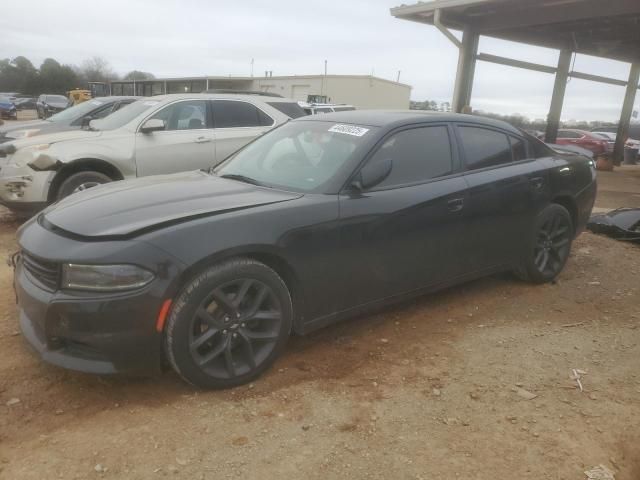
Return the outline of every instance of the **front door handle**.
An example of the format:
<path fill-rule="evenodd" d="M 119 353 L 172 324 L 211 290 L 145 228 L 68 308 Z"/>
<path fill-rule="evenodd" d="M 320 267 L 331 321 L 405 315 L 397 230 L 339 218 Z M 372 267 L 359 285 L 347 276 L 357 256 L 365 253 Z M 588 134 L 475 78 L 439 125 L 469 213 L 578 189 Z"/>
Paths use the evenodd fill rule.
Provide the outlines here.
<path fill-rule="evenodd" d="M 544 179 L 541 177 L 536 177 L 531 179 L 530 178 L 530 182 L 534 189 L 535 188 L 537 190 L 542 189 L 542 188 L 544 185 Z"/>
<path fill-rule="evenodd" d="M 462 198 L 455 198 L 457 199 L 452 199 L 447 202 L 448 210 L 451 212 L 457 212 L 462 210 L 464 206 L 464 199 Z"/>
<path fill-rule="evenodd" d="M 206 137 L 202 136 L 203 137 L 198 137 L 195 141 L 195 143 L 204 143 L 211 142 L 211 138 Z"/>

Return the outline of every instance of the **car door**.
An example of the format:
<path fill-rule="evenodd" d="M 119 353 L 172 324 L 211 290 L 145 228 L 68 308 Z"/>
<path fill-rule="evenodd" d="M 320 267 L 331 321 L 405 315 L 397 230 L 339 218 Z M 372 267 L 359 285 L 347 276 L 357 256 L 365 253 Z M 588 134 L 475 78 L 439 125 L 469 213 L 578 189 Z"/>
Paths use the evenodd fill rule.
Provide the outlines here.
<path fill-rule="evenodd" d="M 525 240 L 530 235 L 532 223 L 549 190 L 548 178 L 545 166 L 535 160 L 526 139 L 516 134 L 472 124 L 457 124 L 456 132 L 466 171 L 464 177 L 468 184 L 468 227 L 470 232 L 469 243 L 464 250 L 466 269 L 470 271 L 481 271 L 500 268 L 518 262 Z"/>
<path fill-rule="evenodd" d="M 270 130 L 275 124 L 275 120 L 259 108 L 251 103 L 240 100 L 214 100 L 212 102 L 215 143 L 215 164 L 220 163 L 233 153 L 257 137 Z"/>
<path fill-rule="evenodd" d="M 215 154 L 213 143 L 214 135 L 208 111 L 208 102 L 204 100 L 181 100 L 162 107 L 144 120 L 138 128 L 135 141 L 135 156 L 137 176 L 144 176 L 170 173 L 207 168 L 214 164 Z M 161 119 L 165 125 L 165 130 L 144 133 L 139 129 L 149 119 Z"/>
<path fill-rule="evenodd" d="M 389 158 L 392 162 L 391 174 L 383 181 L 369 190 L 348 189 L 340 195 L 341 235 L 342 250 L 348 252 L 341 267 L 345 283 L 343 304 L 345 308 L 448 281 L 464 273 L 460 261 L 459 245 L 465 238 L 466 183 L 458 167 L 457 156 L 451 128 L 445 123 L 415 126 L 391 133 L 379 145 L 366 162 L 374 163 Z"/>

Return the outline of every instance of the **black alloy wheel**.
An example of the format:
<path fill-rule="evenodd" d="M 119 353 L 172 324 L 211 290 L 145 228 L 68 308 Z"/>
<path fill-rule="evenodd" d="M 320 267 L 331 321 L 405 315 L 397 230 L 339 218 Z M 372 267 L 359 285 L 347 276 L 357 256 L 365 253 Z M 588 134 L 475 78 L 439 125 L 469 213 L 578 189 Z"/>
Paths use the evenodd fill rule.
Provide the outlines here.
<path fill-rule="evenodd" d="M 564 267 L 569 256 L 574 233 L 573 223 L 570 214 L 562 205 L 553 204 L 546 207 L 538 216 L 535 223 L 533 238 L 533 245 L 528 248 L 523 267 L 517 273 L 527 280 L 537 283 L 542 283 L 554 280 Z"/>
<path fill-rule="evenodd" d="M 260 374 L 273 362 L 284 346 L 291 330 L 292 310 L 290 295 L 282 279 L 271 269 L 262 263 L 248 259 L 235 259 L 210 268 L 189 282 L 179 297 L 169 318 L 166 334 L 166 349 L 171 364 L 180 375 L 192 384 L 205 388 L 222 388 L 246 383 Z"/>

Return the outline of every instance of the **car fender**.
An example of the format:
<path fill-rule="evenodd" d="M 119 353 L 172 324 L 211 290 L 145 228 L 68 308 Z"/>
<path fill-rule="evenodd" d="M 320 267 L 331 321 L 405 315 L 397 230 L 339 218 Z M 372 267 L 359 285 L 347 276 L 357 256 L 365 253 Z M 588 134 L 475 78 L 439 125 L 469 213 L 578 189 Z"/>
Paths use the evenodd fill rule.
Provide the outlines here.
<path fill-rule="evenodd" d="M 127 132 L 116 135 L 104 135 L 94 138 L 53 144 L 45 154 L 50 158 L 47 163 L 58 162 L 58 168 L 80 160 L 93 159 L 103 161 L 111 165 L 119 171 L 125 179 L 136 177 L 134 136 Z"/>

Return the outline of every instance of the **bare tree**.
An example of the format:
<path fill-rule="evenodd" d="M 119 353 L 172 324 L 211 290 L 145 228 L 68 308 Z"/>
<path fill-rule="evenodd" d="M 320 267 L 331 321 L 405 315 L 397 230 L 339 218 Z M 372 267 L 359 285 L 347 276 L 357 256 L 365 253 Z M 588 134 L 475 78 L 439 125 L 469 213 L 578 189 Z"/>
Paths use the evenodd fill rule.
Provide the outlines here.
<path fill-rule="evenodd" d="M 83 79 L 88 82 L 92 81 L 97 82 L 109 82 L 118 79 L 118 76 L 112 68 L 108 61 L 102 57 L 98 56 L 94 56 L 82 62 L 78 72 Z"/>

